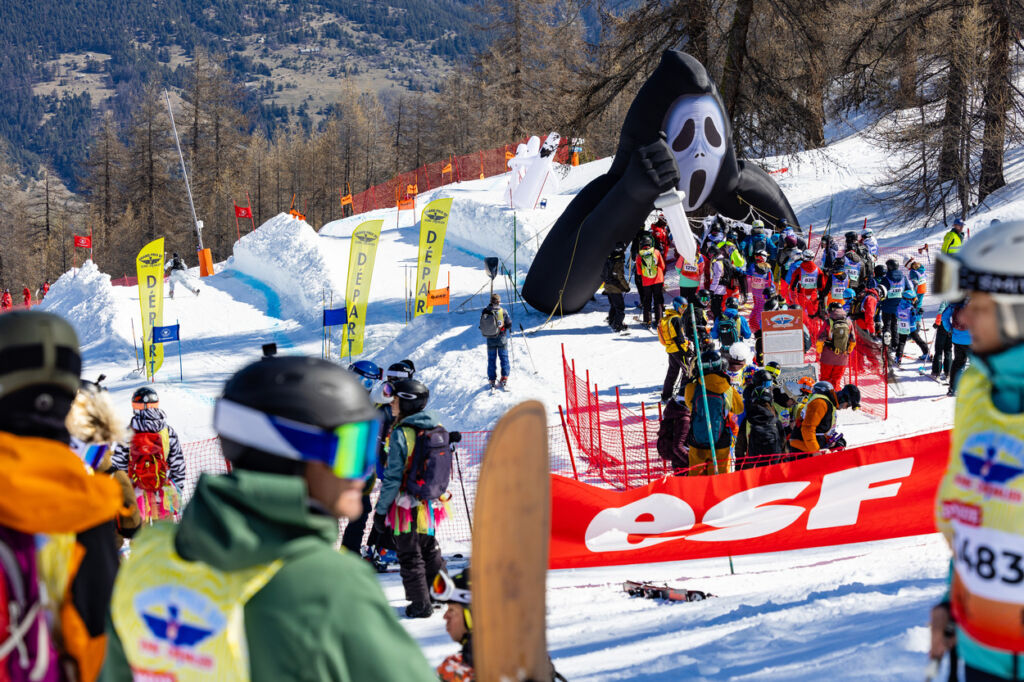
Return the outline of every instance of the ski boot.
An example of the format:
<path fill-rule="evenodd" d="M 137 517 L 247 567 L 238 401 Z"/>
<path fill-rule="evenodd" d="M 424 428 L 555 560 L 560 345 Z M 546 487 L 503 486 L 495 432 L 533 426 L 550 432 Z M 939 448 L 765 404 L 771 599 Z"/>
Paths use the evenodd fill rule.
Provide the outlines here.
<path fill-rule="evenodd" d="M 499 387 L 503 390 L 505 390 L 507 386 L 508 378 L 507 376 L 503 376 L 500 380 Z"/>

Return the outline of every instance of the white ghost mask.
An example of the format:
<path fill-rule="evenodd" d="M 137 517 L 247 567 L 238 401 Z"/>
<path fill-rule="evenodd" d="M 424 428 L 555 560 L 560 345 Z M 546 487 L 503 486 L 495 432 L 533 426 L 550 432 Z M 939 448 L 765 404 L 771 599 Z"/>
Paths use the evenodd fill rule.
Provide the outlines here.
<path fill-rule="evenodd" d="M 726 128 L 724 115 L 716 98 L 710 95 L 688 95 L 679 98 L 670 108 L 664 124 L 668 142 L 673 151 L 680 173 L 679 189 L 685 193 L 684 206 L 687 211 L 692 211 L 705 203 L 717 178 L 727 151 L 725 135 Z"/>

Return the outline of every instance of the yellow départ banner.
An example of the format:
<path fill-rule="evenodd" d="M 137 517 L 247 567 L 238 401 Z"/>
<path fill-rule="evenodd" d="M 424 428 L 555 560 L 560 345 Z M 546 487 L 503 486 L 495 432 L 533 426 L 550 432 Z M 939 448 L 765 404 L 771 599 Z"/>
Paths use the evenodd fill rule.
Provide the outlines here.
<path fill-rule="evenodd" d="M 452 197 L 432 200 L 424 209 L 421 215 L 421 220 L 415 306 L 414 317 L 431 312 L 432 308 L 428 300 L 430 291 L 436 288 L 446 230 L 451 210 Z"/>
<path fill-rule="evenodd" d="M 343 338 L 340 351 L 342 357 L 362 354 L 363 347 L 367 304 L 377 248 L 379 241 L 383 220 L 370 220 L 362 223 L 356 227 L 351 238 L 345 297 L 347 312 L 347 322 L 343 328 Z"/>
<path fill-rule="evenodd" d="M 164 356 L 163 343 L 153 343 L 152 330 L 153 326 L 162 326 L 164 269 L 164 238 L 159 238 L 142 247 L 136 259 L 138 284 L 142 321 L 142 341 L 147 378 L 152 379 L 157 371 L 161 368 Z"/>

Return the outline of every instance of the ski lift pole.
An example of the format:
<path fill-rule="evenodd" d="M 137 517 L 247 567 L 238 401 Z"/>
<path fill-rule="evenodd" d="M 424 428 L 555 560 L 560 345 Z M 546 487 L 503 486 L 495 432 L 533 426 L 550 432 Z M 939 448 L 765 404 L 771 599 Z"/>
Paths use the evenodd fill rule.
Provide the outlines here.
<path fill-rule="evenodd" d="M 181 150 L 180 141 L 177 133 L 169 96 L 167 90 L 164 90 L 164 94 L 170 119 L 184 179 L 191 211 L 197 235 L 198 247 L 200 251 L 204 250 L 201 233 L 201 228 L 196 213 L 183 155 Z"/>

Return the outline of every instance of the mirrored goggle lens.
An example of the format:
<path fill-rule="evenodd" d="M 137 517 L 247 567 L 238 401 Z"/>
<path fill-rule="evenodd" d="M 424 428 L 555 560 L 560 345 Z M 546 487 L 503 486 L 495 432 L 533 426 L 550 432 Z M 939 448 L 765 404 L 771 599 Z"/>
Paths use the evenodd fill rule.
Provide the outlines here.
<path fill-rule="evenodd" d="M 395 393 L 394 386 L 389 382 L 385 382 L 382 388 L 382 392 L 384 397 L 389 399 L 393 397 Z"/>
<path fill-rule="evenodd" d="M 443 602 L 453 602 L 469 606 L 471 602 L 471 591 L 456 587 L 454 582 L 447 574 L 442 571 L 436 575 L 431 587 L 431 598 L 436 601 Z"/>
<path fill-rule="evenodd" d="M 959 285 L 960 266 L 959 261 L 944 254 L 939 253 L 936 258 L 933 271 L 932 291 L 935 295 L 950 300 L 962 297 Z"/>
<path fill-rule="evenodd" d="M 222 398 L 217 404 L 214 421 L 215 430 L 223 437 L 257 449 L 294 460 L 323 462 L 340 478 L 365 479 L 373 472 L 381 426 L 380 418 L 345 424 L 327 432 L 314 426 L 267 414 Z"/>
<path fill-rule="evenodd" d="M 109 444 L 88 444 L 81 441 L 76 438 L 72 437 L 70 443 L 71 448 L 83 461 L 88 466 L 92 469 L 97 470 L 109 449 Z"/>

